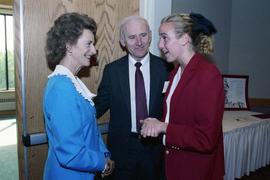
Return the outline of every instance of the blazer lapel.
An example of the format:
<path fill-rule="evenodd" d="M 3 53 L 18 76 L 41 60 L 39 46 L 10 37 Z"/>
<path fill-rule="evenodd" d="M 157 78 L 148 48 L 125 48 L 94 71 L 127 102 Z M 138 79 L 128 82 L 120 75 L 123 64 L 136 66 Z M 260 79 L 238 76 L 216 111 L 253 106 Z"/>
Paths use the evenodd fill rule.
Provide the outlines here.
<path fill-rule="evenodd" d="M 176 74 L 179 67 L 179 65 L 177 65 L 170 73 L 168 78 L 169 84 L 169 86 L 168 86 L 164 96 L 163 108 L 163 112 L 162 121 L 165 121 L 165 117 L 167 113 L 167 106 L 166 101 L 170 91 L 172 85 L 173 79 Z M 169 111 L 168 113 L 170 113 Z"/>
<path fill-rule="evenodd" d="M 191 80 L 193 76 L 196 71 L 195 70 L 197 66 L 198 62 L 199 59 L 198 59 L 196 54 L 195 54 L 190 61 L 186 67 L 177 86 L 173 95 L 172 100 L 177 100 L 178 102 L 181 97 L 182 93 L 181 93 L 188 84 L 190 80 Z M 175 108 L 174 110 L 173 108 L 171 112 L 174 112 Z M 174 107 L 176 106 L 172 106 L 170 107 Z M 170 102 L 173 103 L 175 102 Z"/>

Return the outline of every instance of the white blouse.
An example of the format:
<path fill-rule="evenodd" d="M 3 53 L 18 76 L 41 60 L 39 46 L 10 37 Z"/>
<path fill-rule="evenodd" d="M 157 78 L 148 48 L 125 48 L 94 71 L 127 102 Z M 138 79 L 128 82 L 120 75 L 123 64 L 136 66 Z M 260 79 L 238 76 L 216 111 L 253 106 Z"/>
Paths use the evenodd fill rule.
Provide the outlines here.
<path fill-rule="evenodd" d="M 179 66 L 178 70 L 173 79 L 173 81 L 168 95 L 166 100 L 166 104 L 167 110 L 165 118 L 165 123 L 169 123 L 170 115 L 170 106 L 171 98 L 181 78 L 182 70 L 180 66 Z M 163 139 L 163 143 L 165 146 L 165 142 L 166 136 L 164 133 Z"/>

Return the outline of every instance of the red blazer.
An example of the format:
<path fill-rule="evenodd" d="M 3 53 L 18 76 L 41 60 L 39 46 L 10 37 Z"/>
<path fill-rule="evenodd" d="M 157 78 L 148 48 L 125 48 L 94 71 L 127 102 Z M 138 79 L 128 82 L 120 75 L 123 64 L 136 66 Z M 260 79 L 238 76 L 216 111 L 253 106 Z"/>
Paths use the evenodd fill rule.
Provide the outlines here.
<path fill-rule="evenodd" d="M 223 179 L 224 173 L 224 161 L 223 142 L 222 121 L 224 109 L 224 93 L 222 76 L 214 64 L 210 64 L 201 54 L 195 54 L 187 65 L 175 90 L 171 99 L 169 124 L 167 128 L 166 136 L 165 159 L 167 180 L 219 180 Z M 165 95 L 165 99 L 167 98 L 171 84 L 179 66 L 177 66 L 171 73 L 169 77 L 170 83 Z M 167 111 L 166 107 L 166 103 L 164 103 L 164 119 Z"/>

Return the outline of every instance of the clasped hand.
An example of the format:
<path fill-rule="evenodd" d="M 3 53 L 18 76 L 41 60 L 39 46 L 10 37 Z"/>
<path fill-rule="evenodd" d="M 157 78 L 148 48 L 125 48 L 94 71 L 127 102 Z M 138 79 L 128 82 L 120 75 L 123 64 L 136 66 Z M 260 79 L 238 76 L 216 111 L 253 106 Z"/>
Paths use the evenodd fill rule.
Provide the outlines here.
<path fill-rule="evenodd" d="M 144 120 L 140 120 L 140 122 L 142 125 L 141 131 L 141 135 L 144 137 L 156 137 L 160 135 L 158 134 L 165 133 L 166 133 L 167 125 L 167 123 L 162 122 L 155 118 L 150 118 L 150 117 Z"/>

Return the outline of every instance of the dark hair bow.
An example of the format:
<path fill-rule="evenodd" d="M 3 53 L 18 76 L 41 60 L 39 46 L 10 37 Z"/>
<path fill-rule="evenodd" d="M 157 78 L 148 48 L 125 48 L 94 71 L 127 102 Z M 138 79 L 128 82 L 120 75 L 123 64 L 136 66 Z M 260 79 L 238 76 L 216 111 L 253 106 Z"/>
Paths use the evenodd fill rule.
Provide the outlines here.
<path fill-rule="evenodd" d="M 200 14 L 194 13 L 190 13 L 190 18 L 194 21 L 194 25 L 192 29 L 192 32 L 195 32 L 200 33 L 201 32 L 206 35 L 211 35 L 216 33 L 217 31 L 213 24 L 210 21 Z"/>

